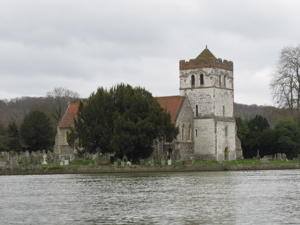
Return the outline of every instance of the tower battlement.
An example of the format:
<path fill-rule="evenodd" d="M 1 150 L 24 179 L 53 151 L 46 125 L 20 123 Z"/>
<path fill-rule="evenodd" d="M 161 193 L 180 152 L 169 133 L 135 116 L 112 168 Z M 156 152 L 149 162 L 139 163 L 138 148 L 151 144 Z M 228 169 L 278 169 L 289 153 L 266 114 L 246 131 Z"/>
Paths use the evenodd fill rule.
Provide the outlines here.
<path fill-rule="evenodd" d="M 190 59 L 189 61 L 181 60 L 180 59 L 179 68 L 181 70 L 195 69 L 204 68 L 216 68 L 223 69 L 231 71 L 233 71 L 233 61 L 223 60 L 220 58 L 217 59 L 207 59 L 209 60 L 201 59 Z"/>

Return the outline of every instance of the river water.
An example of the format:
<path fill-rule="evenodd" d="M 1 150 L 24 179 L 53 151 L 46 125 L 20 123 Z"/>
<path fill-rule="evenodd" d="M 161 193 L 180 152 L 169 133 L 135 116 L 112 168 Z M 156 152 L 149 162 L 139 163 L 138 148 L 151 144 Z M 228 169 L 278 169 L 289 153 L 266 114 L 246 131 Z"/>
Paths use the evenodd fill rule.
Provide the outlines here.
<path fill-rule="evenodd" d="M 186 224 L 300 224 L 300 170 L 273 170 L 271 171 L 241 171 L 166 173 L 81 174 L 71 175 L 33 175 L 11 176 L 0 176 L 0 224 L 73 224 Z"/>

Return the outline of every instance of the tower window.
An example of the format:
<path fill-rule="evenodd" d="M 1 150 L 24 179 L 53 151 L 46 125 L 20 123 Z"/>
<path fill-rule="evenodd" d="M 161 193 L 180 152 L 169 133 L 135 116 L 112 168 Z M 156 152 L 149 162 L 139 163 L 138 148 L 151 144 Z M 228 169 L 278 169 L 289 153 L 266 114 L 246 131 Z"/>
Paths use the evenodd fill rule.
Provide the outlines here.
<path fill-rule="evenodd" d="M 199 111 L 198 106 L 198 105 L 196 105 L 196 117 L 198 117 L 199 113 L 198 109 Z"/>
<path fill-rule="evenodd" d="M 200 76 L 200 85 L 204 85 L 204 77 L 202 73 Z"/>
<path fill-rule="evenodd" d="M 191 77 L 191 86 L 194 87 L 195 85 L 195 76 L 193 74 Z"/>
<path fill-rule="evenodd" d="M 195 135 L 197 138 L 197 129 L 195 129 Z"/>
<path fill-rule="evenodd" d="M 224 76 L 224 87 L 226 87 L 226 76 Z"/>
<path fill-rule="evenodd" d="M 227 138 L 228 132 L 228 126 L 225 126 L 225 135 Z"/>
<path fill-rule="evenodd" d="M 182 126 L 182 140 L 184 140 L 184 123 Z"/>
<path fill-rule="evenodd" d="M 223 105 L 223 116 L 225 116 L 225 105 Z"/>
<path fill-rule="evenodd" d="M 222 78 L 220 74 L 219 76 L 219 87 L 221 87 L 222 82 Z"/>

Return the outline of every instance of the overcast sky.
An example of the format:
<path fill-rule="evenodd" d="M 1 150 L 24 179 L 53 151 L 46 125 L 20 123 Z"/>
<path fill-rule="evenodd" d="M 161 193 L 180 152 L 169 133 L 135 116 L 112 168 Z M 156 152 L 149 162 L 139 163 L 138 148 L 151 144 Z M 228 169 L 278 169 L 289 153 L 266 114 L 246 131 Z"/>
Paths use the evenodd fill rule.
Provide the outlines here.
<path fill-rule="evenodd" d="M 216 57 L 233 61 L 235 81 L 235 102 L 244 104 L 273 105 L 271 94 L 269 87 L 270 75 L 275 70 L 280 51 L 283 47 L 300 44 L 300 0 L 249 0 L 125 0 L 19 0 L 1 0 L 0 5 L 0 99 L 8 99 L 25 96 L 44 96 L 55 87 L 63 87 L 79 93 L 81 97 L 87 97 L 100 86 L 109 88 L 118 83 L 128 83 L 133 86 L 143 86 L 155 96 L 179 95 L 179 60 L 188 60 L 196 57 L 207 46 Z"/>

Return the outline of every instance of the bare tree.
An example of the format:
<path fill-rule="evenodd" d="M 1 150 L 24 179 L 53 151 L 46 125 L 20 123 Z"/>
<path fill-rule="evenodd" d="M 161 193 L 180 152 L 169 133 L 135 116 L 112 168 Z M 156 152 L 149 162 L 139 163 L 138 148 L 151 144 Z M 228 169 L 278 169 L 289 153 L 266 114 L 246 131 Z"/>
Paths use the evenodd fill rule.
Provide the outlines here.
<path fill-rule="evenodd" d="M 51 104 L 52 111 L 51 115 L 53 116 L 56 121 L 57 122 L 61 121 L 60 120 L 67 108 L 70 103 L 71 102 L 75 100 L 80 98 L 79 94 L 68 89 L 60 87 L 56 87 L 52 90 L 54 91 L 47 92 L 47 101 L 48 99 L 50 106 Z"/>
<path fill-rule="evenodd" d="M 273 99 L 278 107 L 282 108 L 295 109 L 299 110 L 300 106 L 300 45 L 296 46 L 297 47 L 290 46 L 283 48 L 280 54 L 279 60 L 277 64 L 277 69 L 272 76 L 272 79 L 270 84 L 271 90 L 272 88 Z"/>

